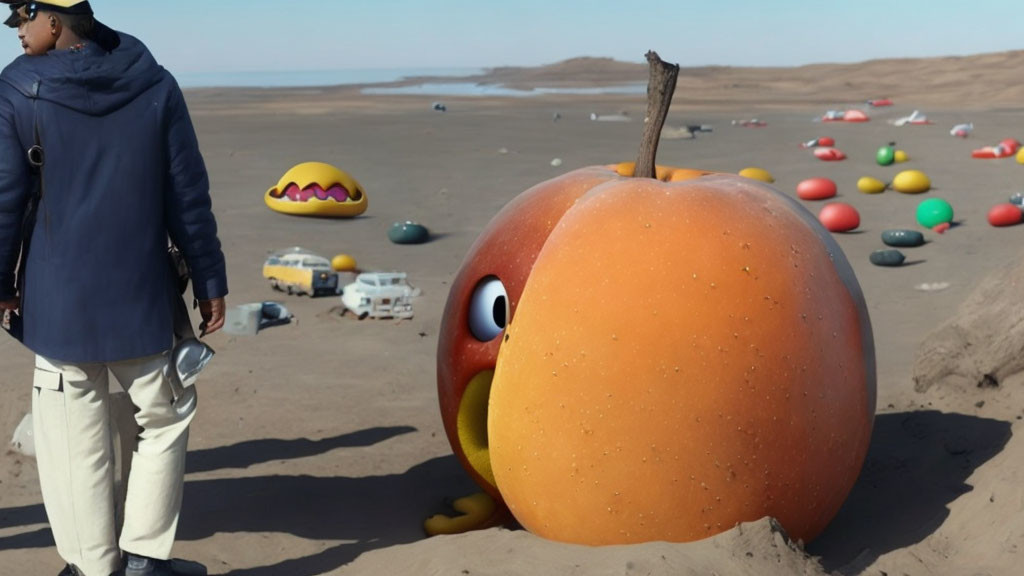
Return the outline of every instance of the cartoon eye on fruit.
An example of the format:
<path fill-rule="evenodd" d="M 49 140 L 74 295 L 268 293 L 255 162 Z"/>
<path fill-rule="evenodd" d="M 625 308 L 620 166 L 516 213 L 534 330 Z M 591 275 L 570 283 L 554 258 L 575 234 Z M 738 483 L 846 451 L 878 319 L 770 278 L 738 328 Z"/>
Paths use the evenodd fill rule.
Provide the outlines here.
<path fill-rule="evenodd" d="M 610 172 L 602 167 L 576 171 L 536 186 L 518 196 L 497 214 L 471 248 L 452 285 L 440 329 L 438 356 L 438 391 L 447 436 L 461 462 L 473 479 L 491 496 L 500 501 L 500 495 L 494 481 L 487 441 L 487 410 L 491 381 L 504 331 L 515 313 L 522 290 L 536 257 L 554 226 L 579 197 L 608 178 Z M 443 518 L 428 520 L 427 531 L 433 533 L 459 531 L 465 520 L 453 525 Z M 501 518 L 479 518 L 480 527 L 494 523 Z M 503 508 L 499 506 L 496 511 L 499 515 Z"/>
<path fill-rule="evenodd" d="M 653 98 L 646 142 L 635 165 L 583 168 L 538 185 L 518 196 L 493 219 L 470 250 L 451 288 L 442 323 L 438 352 L 438 388 L 442 419 L 453 450 L 470 474 L 497 503 L 493 508 L 458 500 L 455 507 L 477 518 L 429 519 L 427 529 L 433 533 L 495 522 L 505 508 L 528 530 L 548 539 L 592 545 L 696 540 L 765 516 L 774 516 L 794 539 L 812 540 L 836 514 L 856 480 L 867 452 L 875 406 L 874 346 L 866 306 L 854 273 L 829 232 L 798 202 L 761 182 L 739 176 L 653 166 L 656 139 L 668 108 Z M 664 76 L 662 61 L 651 53 L 652 86 Z"/>
<path fill-rule="evenodd" d="M 368 204 L 367 196 L 361 185 L 350 175 L 331 165 L 319 162 L 307 162 L 296 165 L 285 173 L 276 185 L 268 190 L 265 195 L 265 203 L 272 210 L 286 214 L 331 217 L 350 217 L 359 215 L 366 211 Z"/>

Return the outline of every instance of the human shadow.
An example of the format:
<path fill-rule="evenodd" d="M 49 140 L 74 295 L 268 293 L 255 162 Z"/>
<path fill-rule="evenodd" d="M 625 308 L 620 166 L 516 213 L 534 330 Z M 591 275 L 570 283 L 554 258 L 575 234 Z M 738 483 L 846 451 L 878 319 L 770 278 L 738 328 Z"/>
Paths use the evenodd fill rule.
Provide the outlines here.
<path fill-rule="evenodd" d="M 965 481 L 976 469 L 1003 449 L 1013 433 L 1009 422 L 955 413 L 943 413 L 935 411 L 880 414 L 876 417 L 871 444 L 862 472 L 845 503 L 827 529 L 807 547 L 808 552 L 819 557 L 825 570 L 847 576 L 859 574 L 884 553 L 922 541 L 940 527 L 949 514 L 948 504 L 974 488 Z"/>
<path fill-rule="evenodd" d="M 51 530 L 48 526 L 29 532 L 24 532 L 1 538 L 0 539 L 0 551 L 6 550 L 23 549 L 34 549 L 47 548 L 55 545 Z M 42 522 L 46 522 L 45 513 Z"/>
<path fill-rule="evenodd" d="M 285 574 L 292 576 L 313 576 L 330 571 L 350 562 L 366 551 L 424 539 L 423 521 L 433 514 L 443 512 L 446 499 L 480 491 L 466 475 L 455 455 L 426 460 L 404 472 L 360 477 L 335 476 L 327 477 L 282 475 L 189 481 L 185 484 L 184 507 L 178 531 L 178 540 L 201 540 L 219 533 L 284 532 L 304 539 L 328 541 L 347 541 L 310 556 L 282 561 L 273 565 L 228 572 L 231 576 L 267 576 Z"/>
<path fill-rule="evenodd" d="M 247 441 L 227 446 L 191 451 L 186 455 L 186 473 L 195 473 L 234 468 L 246 468 L 253 465 L 267 462 L 294 459 L 319 455 L 338 448 L 370 446 L 417 430 L 409 425 L 371 428 L 319 440 L 305 438 L 291 439 L 264 439 Z M 42 503 L 23 506 L 0 509 L 0 528 L 5 528 L 43 524 L 49 522 Z M 54 543 L 51 530 L 48 527 L 0 538 L 0 550 L 51 547 Z M 188 515 L 187 508 L 183 514 Z"/>
<path fill-rule="evenodd" d="M 0 529 L 46 523 L 47 521 L 45 510 L 42 504 L 32 504 L 29 505 L 0 509 Z M 4 549 L 3 544 L 4 540 L 0 538 L 0 549 Z"/>
<path fill-rule="evenodd" d="M 400 435 L 416 432 L 415 428 L 408 426 L 395 426 L 393 427 L 377 427 L 317 440 L 305 438 L 289 439 L 262 439 L 246 441 L 231 445 L 187 452 L 186 461 L 186 473 L 195 473 L 232 468 L 246 468 L 255 464 L 273 461 L 295 459 L 319 455 L 338 448 L 363 447 L 379 443 Z"/>

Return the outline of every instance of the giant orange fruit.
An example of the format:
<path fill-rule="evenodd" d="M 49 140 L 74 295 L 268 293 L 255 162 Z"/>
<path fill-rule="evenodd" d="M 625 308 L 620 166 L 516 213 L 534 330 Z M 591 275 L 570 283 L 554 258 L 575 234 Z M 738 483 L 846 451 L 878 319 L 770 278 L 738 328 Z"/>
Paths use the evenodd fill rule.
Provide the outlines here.
<path fill-rule="evenodd" d="M 443 421 L 454 451 L 481 485 L 504 502 L 525 528 L 550 539 L 596 545 L 699 539 L 767 515 L 776 517 L 795 539 L 812 540 L 835 515 L 855 481 L 866 454 L 873 420 L 875 387 L 873 340 L 863 298 L 850 266 L 829 233 L 794 200 L 761 183 L 737 176 L 661 169 L 658 179 L 630 178 L 628 165 L 581 169 L 528 190 L 497 215 L 472 248 L 454 282 L 444 316 L 438 354 L 438 384 Z"/>
<path fill-rule="evenodd" d="M 519 195 L 498 213 L 472 246 L 451 287 L 440 330 L 437 368 L 438 391 L 442 417 L 448 439 L 460 461 L 477 483 L 495 498 L 500 499 L 491 468 L 487 437 L 487 408 L 492 377 L 505 326 L 517 307 L 519 298 L 536 257 L 554 227 L 580 196 L 616 174 L 605 168 L 586 168 L 542 183 Z"/>

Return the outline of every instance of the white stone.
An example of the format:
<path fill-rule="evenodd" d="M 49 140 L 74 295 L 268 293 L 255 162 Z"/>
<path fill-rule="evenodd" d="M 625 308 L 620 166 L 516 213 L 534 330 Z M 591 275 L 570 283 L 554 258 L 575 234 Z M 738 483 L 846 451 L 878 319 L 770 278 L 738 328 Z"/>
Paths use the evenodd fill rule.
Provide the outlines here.
<path fill-rule="evenodd" d="M 16 428 L 11 443 L 11 447 L 16 451 L 26 456 L 31 457 L 35 456 L 33 425 L 32 414 L 28 412 Z"/>

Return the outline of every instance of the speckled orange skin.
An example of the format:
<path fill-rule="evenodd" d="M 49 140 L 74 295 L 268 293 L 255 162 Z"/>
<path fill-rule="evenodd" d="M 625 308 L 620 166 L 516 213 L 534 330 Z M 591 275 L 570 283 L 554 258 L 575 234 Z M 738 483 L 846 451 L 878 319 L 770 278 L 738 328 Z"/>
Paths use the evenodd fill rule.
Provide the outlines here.
<path fill-rule="evenodd" d="M 874 349 L 866 307 L 851 268 L 827 231 L 798 203 L 764 184 L 737 176 L 713 175 L 680 182 L 619 178 L 595 188 L 566 211 L 544 242 L 526 278 L 516 277 L 515 313 L 501 346 L 491 391 L 488 424 L 490 456 L 500 496 L 525 528 L 548 539 L 593 545 L 697 540 L 767 515 L 777 518 L 793 538 L 810 541 L 833 519 L 859 474 L 871 436 L 875 399 Z M 457 381 L 466 361 L 483 362 L 445 334 L 459 331 L 460 315 L 450 299 L 441 350 L 464 350 L 438 369 L 443 412 L 449 411 L 457 386 L 445 393 L 444 380 Z M 469 279 L 515 259 L 483 238 L 467 261 Z M 452 295 L 465 293 L 461 273 Z M 488 230 L 493 234 L 509 224 L 495 223 Z"/>
<path fill-rule="evenodd" d="M 488 342 L 480 342 L 469 332 L 467 314 L 470 297 L 477 284 L 486 276 L 495 276 L 502 280 L 507 292 L 510 306 L 510 319 L 515 317 L 520 296 L 537 256 L 555 225 L 580 197 L 596 186 L 612 181 L 618 181 L 632 173 L 632 162 L 617 165 L 587 167 L 539 184 L 517 196 L 496 215 L 484 230 L 469 251 L 451 286 L 440 329 L 437 359 L 437 379 L 441 414 L 447 436 L 454 452 L 473 479 L 494 498 L 502 500 L 497 487 L 470 463 L 461 444 L 457 428 L 457 413 L 468 383 L 478 372 L 494 369 L 503 335 Z M 708 172 L 659 167 L 659 176 L 668 179 L 677 173 L 693 178 Z"/>
<path fill-rule="evenodd" d="M 502 340 L 501 336 L 489 342 L 479 342 L 469 331 L 467 314 L 470 297 L 478 282 L 488 276 L 497 276 L 505 284 L 512 318 L 517 310 L 519 297 L 537 255 L 552 229 L 576 200 L 596 185 L 606 181 L 612 174 L 605 168 L 589 168 L 575 171 L 540 184 L 518 195 L 494 217 L 470 249 L 450 289 L 439 334 L 437 377 L 440 407 L 446 433 L 455 453 L 473 479 L 496 500 L 502 499 L 497 488 L 470 464 L 461 445 L 456 426 L 459 405 L 469 380 L 479 372 L 494 368 Z"/>

